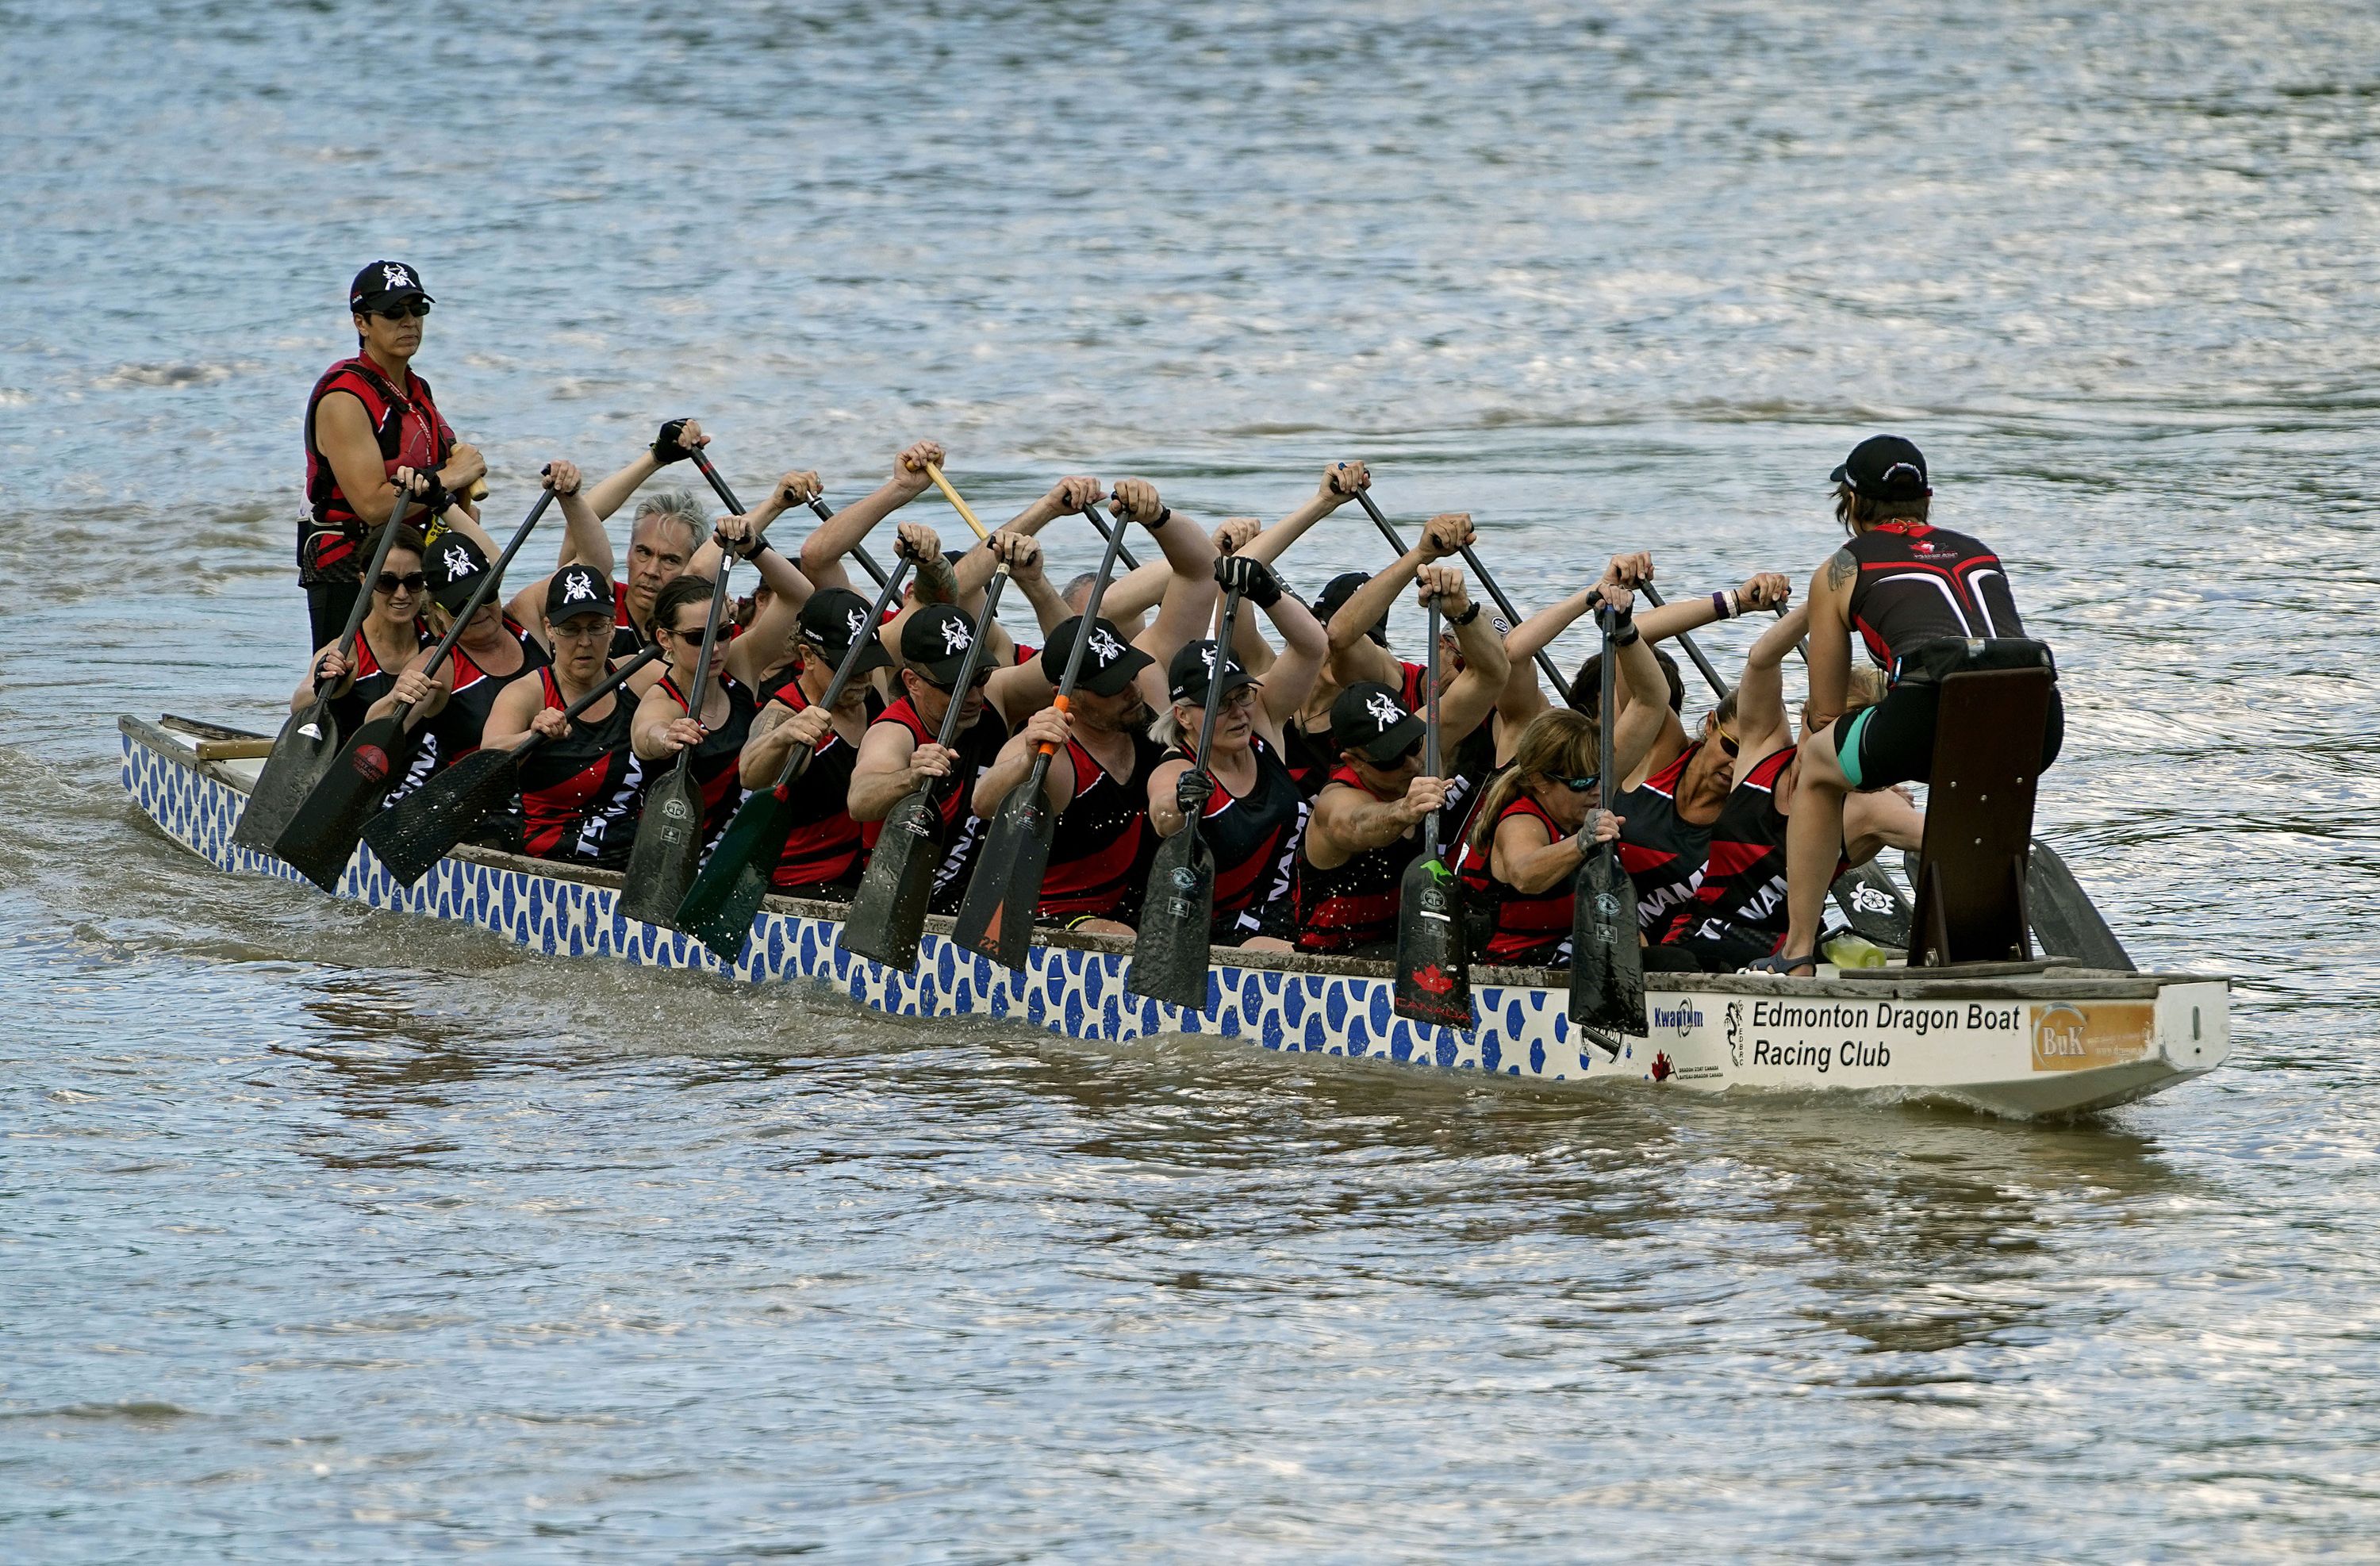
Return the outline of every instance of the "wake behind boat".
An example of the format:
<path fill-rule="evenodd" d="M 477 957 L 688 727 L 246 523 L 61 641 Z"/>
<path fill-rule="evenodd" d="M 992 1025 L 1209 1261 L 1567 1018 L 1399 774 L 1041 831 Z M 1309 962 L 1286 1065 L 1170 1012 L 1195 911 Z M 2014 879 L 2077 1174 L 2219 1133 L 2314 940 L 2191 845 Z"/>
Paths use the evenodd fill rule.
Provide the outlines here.
<path fill-rule="evenodd" d="M 1611 1039 L 1616 1057 L 1569 1021 L 1565 974 L 1542 968 L 1473 967 L 1474 1029 L 1438 1027 L 1394 1014 L 1390 963 L 1232 949 L 1210 965 L 1204 1014 L 1128 992 L 1124 980 L 1132 942 L 1122 937 L 1037 929 L 1025 967 L 1016 972 L 951 940 L 949 918 L 929 919 L 914 971 L 893 969 L 838 948 L 845 904 L 770 896 L 739 959 L 727 965 L 685 933 L 625 918 L 617 910 L 621 874 L 469 846 L 455 848 L 414 886 L 401 885 L 365 846 L 338 878 L 334 895 L 380 908 L 479 926 L 535 953 L 713 973 L 757 986 L 806 983 L 889 1014 L 1018 1020 L 1065 1037 L 1112 1043 L 1167 1034 L 1216 1035 L 1273 1049 L 1549 1081 L 1621 1082 L 1721 1094 L 1822 1093 L 1883 1102 L 1944 1100 L 2010 1117 L 2070 1116 L 2142 1099 L 2216 1068 L 2230 1055 L 2226 977 L 2094 971 L 2057 960 L 1961 966 L 1955 978 L 1895 967 L 1796 979 L 1755 975 L 1646 974 L 1648 1035 Z M 157 723 L 125 715 L 120 722 L 125 788 L 169 837 L 224 870 L 302 880 L 289 865 L 236 844 L 232 834 L 262 762 L 252 756 L 202 759 L 200 746 L 210 739 L 252 752 L 237 732 L 172 718 Z"/>

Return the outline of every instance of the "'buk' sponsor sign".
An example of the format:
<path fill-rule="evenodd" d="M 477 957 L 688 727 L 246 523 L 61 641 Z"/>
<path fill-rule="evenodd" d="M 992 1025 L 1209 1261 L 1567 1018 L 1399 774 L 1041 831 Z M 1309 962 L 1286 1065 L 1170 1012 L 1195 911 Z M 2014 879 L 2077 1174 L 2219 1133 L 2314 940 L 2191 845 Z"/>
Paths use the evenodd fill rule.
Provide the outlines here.
<path fill-rule="evenodd" d="M 2098 1002 L 2085 1006 L 2062 1003 L 2032 1006 L 2032 1066 L 2036 1071 L 2075 1070 L 2131 1062 L 2147 1056 L 2151 1045 L 2154 1002 Z"/>

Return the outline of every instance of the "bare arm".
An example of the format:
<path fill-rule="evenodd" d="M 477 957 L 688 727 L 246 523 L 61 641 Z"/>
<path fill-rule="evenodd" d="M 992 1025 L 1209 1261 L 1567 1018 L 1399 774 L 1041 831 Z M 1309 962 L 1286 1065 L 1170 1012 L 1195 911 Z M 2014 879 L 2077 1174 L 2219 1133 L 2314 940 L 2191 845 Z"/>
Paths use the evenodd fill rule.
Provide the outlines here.
<path fill-rule="evenodd" d="M 350 507 L 367 527 L 384 523 L 392 514 L 396 492 L 361 400 L 348 392 L 331 392 L 315 406 L 315 443 L 331 467 L 338 487 Z"/>
<path fill-rule="evenodd" d="M 1845 800 L 1845 857 L 1854 866 L 1867 863 L 1886 845 L 1913 852 L 1922 849 L 1925 832 L 1925 815 L 1896 788 L 1850 794 Z"/>
<path fill-rule="evenodd" d="M 871 724 L 862 738 L 847 795 L 846 807 L 855 819 L 865 822 L 883 819 L 899 801 L 916 791 L 926 776 L 911 766 L 917 750 L 921 748 L 909 730 L 900 723 L 887 722 Z"/>
<path fill-rule="evenodd" d="M 1577 833 L 1554 837 L 1544 821 L 1517 813 L 1498 824 L 1491 845 L 1491 861 L 1496 877 L 1524 894 L 1541 893 L 1575 876 L 1584 858 L 1584 846 Z"/>
<path fill-rule="evenodd" d="M 1214 577 L 1215 548 L 1209 536 L 1187 517 L 1178 514 L 1150 530 L 1172 568 L 1172 577 L 1153 623 L 1133 644 L 1155 661 L 1137 676 L 1143 695 L 1153 709 L 1170 700 L 1166 672 L 1175 652 L 1205 633 L 1215 607 L 1217 588 Z M 1131 520 L 1148 528 L 1161 516 L 1165 509 L 1154 487 L 1143 480 L 1124 480 L 1116 486 L 1116 499 Z"/>
<path fill-rule="evenodd" d="M 995 531 L 994 537 L 1001 533 L 1018 533 L 1032 537 L 1057 516 L 1076 514 L 1105 497 L 1106 486 L 1094 476 L 1068 476 Z M 981 596 L 994 569 L 994 560 L 983 550 L 969 549 L 957 564 L 957 603 L 970 614 L 980 613 Z"/>
<path fill-rule="evenodd" d="M 1735 770 L 1738 782 L 1757 761 L 1789 739 L 1791 732 L 1785 703 L 1782 664 L 1807 627 L 1807 605 L 1797 608 L 1766 628 L 1749 651 L 1737 689 L 1737 721 L 1739 749 Z"/>
<path fill-rule="evenodd" d="M 1445 790 L 1442 781 L 1431 787 L 1428 780 L 1417 779 L 1402 799 L 1381 800 L 1361 789 L 1341 786 L 1327 787 L 1315 802 L 1305 854 L 1319 868 L 1332 868 L 1359 854 L 1386 845 L 1403 836 L 1443 799 Z"/>
<path fill-rule="evenodd" d="M 771 591 L 770 605 L 723 651 L 723 667 L 737 679 L 748 685 L 756 683 L 760 666 L 788 647 L 798 625 L 801 609 L 811 595 L 812 587 L 797 567 L 781 552 L 763 544 L 750 559 Z M 722 526 L 737 520 L 730 517 Z"/>
<path fill-rule="evenodd" d="M 1361 461 L 1340 461 L 1326 470 L 1314 496 L 1235 551 L 1270 565 L 1276 564 L 1282 553 L 1318 522 L 1345 504 L 1358 491 L 1369 489 L 1368 470 Z"/>
<path fill-rule="evenodd" d="M 1509 667 L 1501 638 L 1496 634 L 1488 615 L 1481 612 L 1453 629 L 1465 664 L 1440 699 L 1441 745 L 1449 749 L 1468 735 L 1493 710 L 1505 684 Z M 1439 565 L 1426 568 L 1422 577 L 1425 591 L 1434 588 L 1439 592 L 1441 611 L 1452 621 L 1471 610 L 1460 569 Z"/>
<path fill-rule="evenodd" d="M 1806 601 L 1809 636 L 1809 728 L 1821 727 L 1841 714 L 1847 699 L 1851 660 L 1849 604 L 1852 588 L 1858 575 L 1857 560 L 1847 549 L 1839 551 L 1814 574 Z"/>
<path fill-rule="evenodd" d="M 668 465 L 653 455 L 650 445 L 621 468 L 596 483 L 588 492 L 589 503 L 599 521 L 608 519 L 644 484 Z M 682 425 L 675 437 L 678 445 L 690 450 L 708 445 L 710 437 L 701 432 L 698 421 L 691 419 L 674 422 Z"/>
<path fill-rule="evenodd" d="M 1667 679 L 1652 651 L 1652 637 L 1640 633 L 1637 638 L 1618 651 L 1616 677 L 1628 696 L 1613 729 L 1613 765 L 1620 780 L 1629 780 L 1658 747 L 1672 760 L 1678 748 L 1665 743 L 1673 737 L 1682 740 L 1682 726 L 1670 706 Z M 1631 596 L 1627 589 L 1607 583 L 1606 589 L 1616 608 L 1626 609 Z M 1617 782 L 1607 785 L 1607 798 L 1620 787 Z"/>
<path fill-rule="evenodd" d="M 842 508 L 812 532 L 801 547 L 799 562 L 803 573 L 820 587 L 849 587 L 849 581 L 841 563 L 882 521 L 931 486 L 924 469 L 929 463 L 939 467 L 947 456 L 941 443 L 919 440 L 905 448 L 895 457 L 891 477 L 869 494 Z"/>
<path fill-rule="evenodd" d="M 1294 719 L 1312 692 L 1329 651 L 1327 633 L 1310 611 L 1293 596 L 1283 592 L 1264 611 L 1282 637 L 1282 651 L 1265 673 L 1260 699 L 1264 714 L 1276 734 Z M 1243 614 L 1234 635 L 1234 652 L 1241 642 L 1237 628 L 1246 626 L 1252 617 Z"/>
<path fill-rule="evenodd" d="M 533 732 L 529 726 L 535 714 L 545 707 L 541 681 L 533 676 L 514 681 L 498 693 L 482 731 L 482 748 L 511 749 L 527 741 Z"/>

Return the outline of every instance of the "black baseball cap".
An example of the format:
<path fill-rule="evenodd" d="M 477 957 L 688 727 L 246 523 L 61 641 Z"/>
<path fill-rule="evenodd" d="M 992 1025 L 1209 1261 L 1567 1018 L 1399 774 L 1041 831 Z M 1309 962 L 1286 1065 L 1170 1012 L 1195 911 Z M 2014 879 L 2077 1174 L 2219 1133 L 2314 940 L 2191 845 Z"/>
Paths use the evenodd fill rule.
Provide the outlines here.
<path fill-rule="evenodd" d="M 1915 500 L 1930 494 L 1925 459 L 1914 444 L 1902 437 L 1877 434 L 1860 442 L 1830 475 L 1830 481 L 1848 485 L 1857 494 L 1878 500 Z"/>
<path fill-rule="evenodd" d="M 1171 699 L 1203 707 L 1208 705 L 1213 674 L 1217 643 L 1209 638 L 1188 643 L 1175 654 L 1168 668 Z M 1232 690 L 1261 683 L 1245 670 L 1235 656 L 1228 662 L 1221 679 L 1223 695 L 1228 696 Z"/>
<path fill-rule="evenodd" d="M 1077 688 L 1100 696 L 1113 696 L 1126 689 L 1140 671 L 1154 664 L 1154 658 L 1125 641 L 1115 624 L 1102 616 L 1094 622 L 1077 678 Z M 1083 624 L 1079 614 L 1055 627 L 1040 656 L 1041 674 L 1053 684 L 1060 683 Z"/>
<path fill-rule="evenodd" d="M 613 584 L 606 577 L 581 564 L 560 568 L 549 580 L 544 607 L 548 623 L 556 625 L 589 614 L 599 614 L 608 620 L 615 619 L 616 601 Z"/>
<path fill-rule="evenodd" d="M 417 297 L 431 304 L 435 302 L 422 286 L 418 271 L 401 262 L 382 260 L 371 262 L 358 272 L 350 286 L 350 311 L 370 312 L 384 309 L 403 299 Z"/>
<path fill-rule="evenodd" d="M 459 612 L 490 567 L 484 554 L 468 537 L 451 531 L 443 533 L 429 547 L 423 567 L 431 584 L 433 601 L 451 614 Z"/>
<path fill-rule="evenodd" d="M 1426 735 L 1427 723 L 1402 705 L 1395 688 L 1377 682 L 1358 682 L 1342 690 L 1330 708 L 1330 732 L 1334 749 L 1357 752 L 1382 768 L 1394 764 Z"/>
<path fill-rule="evenodd" d="M 1332 577 L 1314 601 L 1315 612 L 1327 629 L 1329 623 L 1354 593 L 1371 580 L 1370 574 L 1359 571 L 1350 571 Z M 1388 646 L 1388 616 L 1384 613 L 1379 621 L 1366 632 L 1376 643 L 1384 648 Z"/>
<path fill-rule="evenodd" d="M 894 662 L 869 623 L 870 601 L 850 589 L 830 588 L 817 590 L 805 604 L 799 617 L 800 635 L 821 649 L 832 667 L 839 670 L 855 639 L 863 643 L 854 674 L 892 666 Z"/>
<path fill-rule="evenodd" d="M 954 687 L 974 640 L 974 621 L 953 604 L 936 603 L 917 609 L 904 625 L 900 640 L 901 660 L 928 681 L 947 690 Z"/>

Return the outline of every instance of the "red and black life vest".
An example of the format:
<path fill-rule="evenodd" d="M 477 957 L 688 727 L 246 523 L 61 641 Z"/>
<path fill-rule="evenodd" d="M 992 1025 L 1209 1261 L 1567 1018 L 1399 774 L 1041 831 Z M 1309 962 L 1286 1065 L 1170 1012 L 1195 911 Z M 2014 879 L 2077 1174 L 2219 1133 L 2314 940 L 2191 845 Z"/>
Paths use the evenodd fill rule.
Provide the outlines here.
<path fill-rule="evenodd" d="M 1235 945 L 1256 935 L 1284 936 L 1289 928 L 1290 901 L 1296 873 L 1296 857 L 1309 807 L 1278 753 L 1259 735 L 1251 735 L 1250 747 L 1257 762 L 1257 781 L 1245 795 L 1231 795 L 1220 776 L 1201 815 L 1200 832 L 1216 866 L 1210 941 Z M 1185 743 L 1170 756 L 1195 761 L 1195 749 Z"/>
<path fill-rule="evenodd" d="M 1876 525 L 1843 545 L 1860 567 L 1851 593 L 1850 616 L 1876 663 L 1897 675 L 1899 661 L 1924 643 L 1947 637 L 2022 637 L 2025 636 L 2003 567 L 1994 552 L 1971 536 L 1915 522 L 1894 520 Z"/>
<path fill-rule="evenodd" d="M 692 748 L 691 772 L 705 802 L 703 842 L 706 851 L 732 818 L 741 800 L 740 758 L 758 708 L 749 689 L 728 674 L 714 674 L 728 698 L 729 717 L 716 729 L 707 730 L 701 742 Z M 657 686 L 685 711 L 689 706 L 673 675 L 664 674 Z M 666 761 L 653 771 L 664 771 Z"/>
<path fill-rule="evenodd" d="M 616 690 L 605 698 L 611 710 L 600 720 L 582 714 L 570 720 L 570 733 L 532 749 L 520 764 L 524 852 L 535 857 L 586 863 L 612 868 L 624 868 L 633 846 L 644 781 L 642 766 L 630 746 L 634 702 Z M 537 669 L 546 709 L 567 708 L 551 666 Z"/>
<path fill-rule="evenodd" d="M 447 462 L 455 443 L 455 433 L 436 409 L 429 382 L 407 370 L 406 389 L 399 391 L 368 356 L 360 354 L 327 369 L 310 393 L 303 424 L 308 513 L 299 528 L 298 561 L 303 581 L 355 581 L 362 563 L 354 556 L 365 526 L 337 485 L 335 476 L 316 438 L 316 418 L 322 399 L 334 391 L 351 394 L 362 404 L 380 448 L 386 477 L 401 466 L 433 470 Z"/>
<path fill-rule="evenodd" d="M 1155 848 L 1156 834 L 1148 819 L 1148 775 L 1166 752 L 1138 730 L 1129 732 L 1133 753 L 1131 771 L 1122 778 L 1110 773 L 1079 741 L 1072 739 L 1051 762 L 1071 764 L 1075 782 L 1073 796 L 1055 820 L 1038 914 L 1042 920 L 1068 921 L 1087 917 L 1134 922 L 1137 917 Z"/>
<path fill-rule="evenodd" d="M 935 796 L 942 820 L 946 853 L 935 874 L 929 911 L 935 914 L 956 914 L 985 836 L 986 821 L 972 813 L 972 795 L 977 782 L 995 762 L 1010 734 L 997 708 L 987 703 L 977 722 L 954 736 L 955 760 L 951 776 L 942 780 Z M 937 732 L 928 729 L 906 696 L 890 703 L 874 722 L 897 723 L 908 730 L 917 745 L 936 743 Z M 872 851 L 884 827 L 880 819 L 862 823 L 863 844 Z"/>
<path fill-rule="evenodd" d="M 1298 856 L 1293 897 L 1294 942 L 1300 951 L 1339 953 L 1394 941 L 1403 872 L 1423 848 L 1419 825 L 1382 847 L 1362 851 L 1333 869 L 1318 868 L 1302 850 Z M 1343 765 L 1331 771 L 1329 785 L 1353 787 L 1374 798 L 1352 769 Z"/>
<path fill-rule="evenodd" d="M 1702 744 L 1697 740 L 1670 763 L 1635 787 L 1619 790 L 1610 807 L 1622 820 L 1619 852 L 1621 867 L 1629 873 L 1638 900 L 1639 927 L 1647 940 L 1658 942 L 1679 912 L 1693 905 L 1703 878 L 1714 825 L 1690 823 L 1679 814 L 1675 795 Z"/>
<path fill-rule="evenodd" d="M 1477 952 L 1486 960 L 1508 964 L 1528 964 L 1550 960 L 1569 940 L 1572 932 L 1574 877 L 1565 875 L 1548 892 L 1525 893 L 1494 875 L 1492 855 L 1497 829 L 1517 816 L 1541 820 L 1552 843 L 1569 835 L 1533 797 L 1523 792 L 1502 808 L 1483 849 L 1466 846 L 1461 871 L 1467 895 L 1478 906 L 1490 931 Z"/>
<path fill-rule="evenodd" d="M 795 823 L 771 876 L 772 890 L 795 896 L 847 899 L 861 879 L 867 858 L 861 826 L 848 813 L 848 795 L 857 750 L 831 727 L 813 750 L 809 761 L 785 792 Z M 796 680 L 782 686 L 771 699 L 798 713 L 813 705 Z M 868 720 L 872 722 L 883 708 L 880 698 L 868 693 Z"/>

